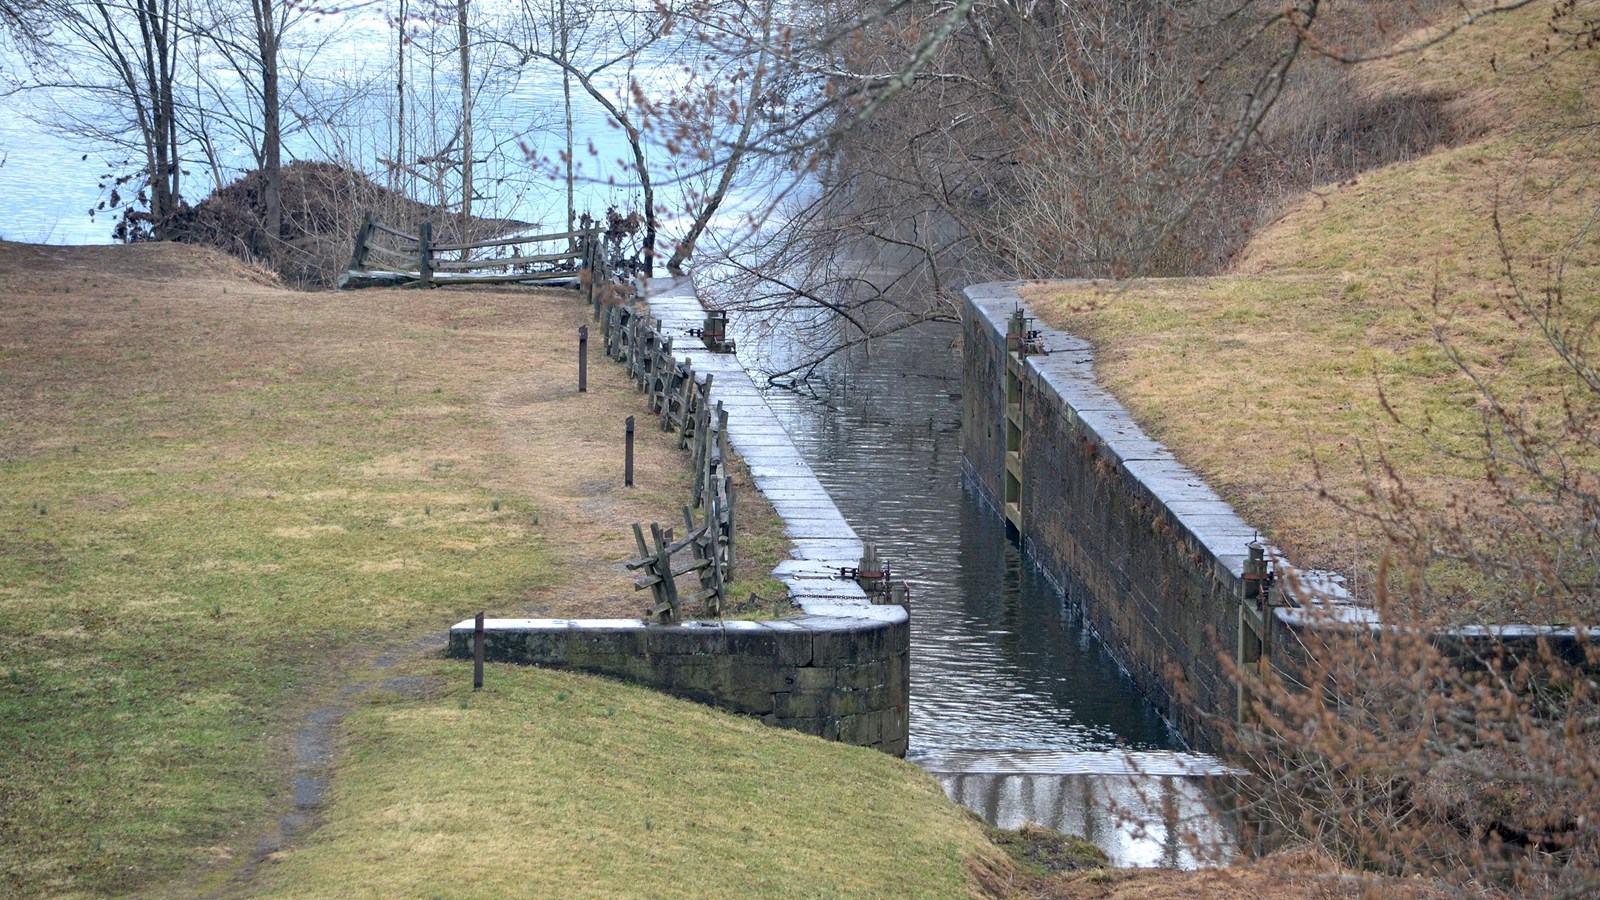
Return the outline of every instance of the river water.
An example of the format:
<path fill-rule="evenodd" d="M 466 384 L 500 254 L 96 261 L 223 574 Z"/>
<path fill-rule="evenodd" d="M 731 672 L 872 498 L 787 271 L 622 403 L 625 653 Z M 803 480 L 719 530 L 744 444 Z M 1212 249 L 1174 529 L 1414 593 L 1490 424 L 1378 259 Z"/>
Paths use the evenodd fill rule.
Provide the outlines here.
<path fill-rule="evenodd" d="M 137 154 L 107 142 L 74 136 L 74 124 L 109 130 L 128 115 L 96 104 L 86 91 L 59 88 L 13 89 L 28 82 L 25 58 L 0 40 L 0 239 L 61 244 L 109 244 L 116 214 L 88 212 L 109 195 L 107 175 L 132 172 Z M 349 164 L 388 185 L 381 159 L 394 157 L 396 31 L 391 3 L 357 3 L 339 11 L 307 12 L 289 34 L 299 49 L 285 50 L 285 160 L 329 160 Z M 478 215 L 510 217 L 552 230 L 565 230 L 566 200 L 559 159 L 565 148 L 562 79 L 549 66 L 511 64 L 508 51 L 489 40 L 475 54 L 474 132 Z M 453 22 L 417 14 L 427 6 L 412 1 L 408 143 L 416 156 L 429 156 L 449 144 L 460 118 Z M 623 133 L 600 106 L 573 85 L 576 210 L 601 217 L 609 205 L 628 210 L 639 207 L 631 150 Z M 700 62 L 695 47 L 662 44 L 596 78 L 601 90 L 626 108 L 631 83 L 657 99 L 686 80 L 686 67 Z M 679 228 L 696 192 L 707 191 L 710 176 L 686 177 L 662 145 L 664 136 L 650 134 L 645 142 L 665 234 Z M 728 230 L 761 213 L 779 186 L 770 175 L 751 172 L 725 204 L 715 223 Z M 197 68 L 233 94 L 229 103 L 247 108 L 236 76 L 223 58 L 186 43 L 182 80 L 189 98 Z M 523 6 L 519 0 L 473 0 L 474 27 L 515 38 Z M 213 124 L 210 131 L 225 182 L 253 167 L 249 146 L 226 128 Z M 214 180 L 198 144 L 190 140 L 184 148 L 182 193 L 192 205 L 210 193 Z M 587 68 L 614 54 L 605 41 L 585 41 L 574 58 Z M 69 66 L 75 79 L 95 80 L 91 55 Z M 414 179 L 407 186 L 419 200 L 434 202 L 431 190 Z M 216 121 L 223 119 L 214 100 L 196 99 Z M 289 73 L 306 72 L 304 89 L 288 86 Z M 65 76 L 44 70 L 39 78 L 57 82 Z M 651 0 L 625 0 L 640 8 L 651 8 Z"/>
<path fill-rule="evenodd" d="M 875 545 L 912 589 L 910 759 L 935 774 L 951 797 L 994 824 L 1013 829 L 1029 821 L 1088 837 L 1121 865 L 1195 866 L 1230 856 L 1229 832 L 1198 775 L 1221 770 L 1213 758 L 1182 752 L 1182 743 L 1084 624 L 1080 610 L 1020 553 L 997 513 L 961 477 L 961 378 L 955 325 L 928 325 L 895 335 L 829 361 L 803 390 L 771 388 L 768 401 L 855 531 Z M 740 355 L 752 372 L 783 370 L 803 351 L 788 342 L 746 333 Z"/>

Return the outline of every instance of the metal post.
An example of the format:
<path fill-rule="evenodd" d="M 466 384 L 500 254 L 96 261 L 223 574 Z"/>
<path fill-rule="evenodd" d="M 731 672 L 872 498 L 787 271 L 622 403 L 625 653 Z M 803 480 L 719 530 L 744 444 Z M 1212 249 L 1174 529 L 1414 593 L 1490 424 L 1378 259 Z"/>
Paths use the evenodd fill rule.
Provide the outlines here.
<path fill-rule="evenodd" d="M 633 415 L 626 418 L 625 443 L 625 486 L 630 487 L 634 486 L 634 445 L 635 423 Z"/>
<path fill-rule="evenodd" d="M 587 392 L 587 359 L 588 329 L 587 325 L 581 325 L 579 329 L 578 370 L 578 392 Z"/>
<path fill-rule="evenodd" d="M 485 635 L 485 613 L 481 611 L 475 616 L 474 635 L 474 691 L 479 690 L 483 687 L 484 677 Z"/>

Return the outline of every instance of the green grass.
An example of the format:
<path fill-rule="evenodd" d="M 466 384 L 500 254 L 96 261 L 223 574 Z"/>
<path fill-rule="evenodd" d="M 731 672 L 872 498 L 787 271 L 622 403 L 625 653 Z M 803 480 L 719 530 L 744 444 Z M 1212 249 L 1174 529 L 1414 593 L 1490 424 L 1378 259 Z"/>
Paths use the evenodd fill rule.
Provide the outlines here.
<path fill-rule="evenodd" d="M 307 673 L 378 638 L 404 634 L 524 592 L 551 576 L 519 500 L 501 504 L 470 475 L 446 470 L 420 477 L 363 475 L 376 447 L 402 445 L 416 406 L 436 399 L 404 394 L 371 405 L 373 392 L 340 372 L 307 372 L 290 385 L 225 392 L 176 412 L 165 397 L 137 403 L 162 422 L 159 432 L 113 420 L 74 432 L 80 451 L 60 450 L 7 461 L 0 471 L 0 512 L 7 547 L 0 557 L 0 616 L 6 623 L 0 654 L 0 782 L 6 800 L 0 824 L 0 882 L 7 892 L 120 891 L 248 847 L 224 846 L 261 823 L 279 789 L 278 748 L 264 738 L 282 731 L 291 706 L 316 689 L 304 683 Z M 484 427 L 459 409 L 444 417 L 457 429 Z"/>
<path fill-rule="evenodd" d="M 339 770 L 328 820 L 310 839 L 265 871 L 265 893 L 272 896 L 528 896 L 605 897 L 862 896 L 951 897 L 969 893 L 967 861 L 997 857 L 978 823 L 946 800 L 937 784 L 915 767 L 871 750 L 822 741 L 624 685 L 585 676 L 508 666 L 488 666 L 483 692 L 472 693 L 461 664 L 439 662 L 422 665 L 420 673 L 444 680 L 451 687 L 428 700 L 391 700 L 359 709 L 346 720 L 349 751 Z"/>

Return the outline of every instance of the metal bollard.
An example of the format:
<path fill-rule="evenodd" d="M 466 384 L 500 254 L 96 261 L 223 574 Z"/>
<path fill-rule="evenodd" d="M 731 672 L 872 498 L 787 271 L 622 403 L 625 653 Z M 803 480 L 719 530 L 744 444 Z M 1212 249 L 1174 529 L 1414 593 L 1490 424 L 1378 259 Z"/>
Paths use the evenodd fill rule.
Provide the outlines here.
<path fill-rule="evenodd" d="M 483 687 L 484 677 L 485 637 L 485 613 L 481 611 L 476 614 L 474 628 L 474 691 L 479 690 Z"/>
<path fill-rule="evenodd" d="M 634 486 L 634 456 L 635 422 L 633 415 L 626 418 L 625 443 L 625 486 L 630 487 Z"/>
<path fill-rule="evenodd" d="M 578 372 L 578 392 L 587 392 L 587 362 L 588 328 L 586 324 L 579 327 Z"/>

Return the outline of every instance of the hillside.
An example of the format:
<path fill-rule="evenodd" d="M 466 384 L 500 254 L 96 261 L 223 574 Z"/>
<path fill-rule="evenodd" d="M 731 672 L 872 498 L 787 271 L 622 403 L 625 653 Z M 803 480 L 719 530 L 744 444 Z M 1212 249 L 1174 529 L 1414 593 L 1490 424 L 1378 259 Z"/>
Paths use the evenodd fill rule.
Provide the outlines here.
<path fill-rule="evenodd" d="M 1493 542 L 1528 524 L 1524 511 L 1496 496 L 1481 459 L 1490 402 L 1527 411 L 1541 459 L 1558 461 L 1574 479 L 1593 479 L 1597 453 L 1563 416 L 1565 407 L 1587 416 L 1595 399 L 1551 348 L 1538 323 L 1546 298 L 1558 299 L 1549 321 L 1572 331 L 1573 347 L 1588 346 L 1588 324 L 1600 310 L 1600 237 L 1592 226 L 1599 199 L 1592 174 L 1600 170 L 1592 110 L 1600 95 L 1600 59 L 1591 47 L 1568 48 L 1550 29 L 1550 11 L 1541 7 L 1484 20 L 1423 50 L 1360 64 L 1361 88 L 1375 97 L 1425 94 L 1444 97 L 1442 114 L 1473 118 L 1472 139 L 1316 189 L 1255 235 L 1226 274 L 1219 277 L 1033 286 L 1026 296 L 1043 319 L 1093 341 L 1098 375 L 1155 437 L 1166 442 L 1300 565 L 1344 571 L 1369 599 L 1385 541 L 1376 513 L 1451 520 L 1496 553 L 1513 549 Z M 1428 573 L 1433 604 L 1443 600 L 1456 619 L 1542 620 L 1548 613 L 1508 598 L 1502 586 L 1468 566 L 1436 565 Z M 1551 496 L 1531 483 L 1518 490 L 1528 497 Z"/>

